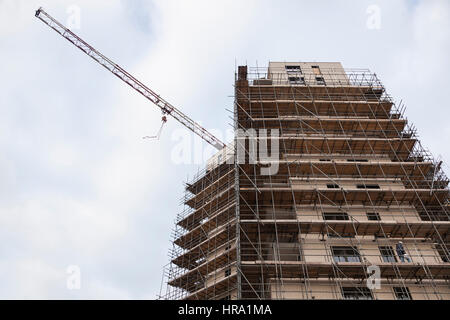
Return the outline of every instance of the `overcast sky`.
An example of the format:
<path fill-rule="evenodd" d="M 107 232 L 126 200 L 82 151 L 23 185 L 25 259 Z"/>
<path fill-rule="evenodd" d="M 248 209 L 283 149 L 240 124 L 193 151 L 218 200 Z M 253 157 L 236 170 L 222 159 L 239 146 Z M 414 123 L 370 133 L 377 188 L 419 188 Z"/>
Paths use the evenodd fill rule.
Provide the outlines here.
<path fill-rule="evenodd" d="M 156 108 L 33 16 L 39 5 L 64 24 L 77 24 L 73 14 L 80 10 L 79 28 L 75 32 L 196 120 L 220 133 L 229 128 L 229 114 L 224 108 L 231 108 L 235 65 L 266 66 L 268 61 L 341 61 L 346 68 L 369 68 L 379 76 L 392 96 L 407 105 L 407 119 L 417 127 L 422 143 L 435 155 L 449 161 L 450 109 L 448 105 L 450 40 L 450 4 L 449 0 L 371 1 L 161 1 L 0 0 L 0 298 L 82 298 L 153 299 L 159 291 L 163 266 L 167 263 L 171 232 L 176 214 L 182 210 L 183 182 L 201 167 L 201 156 L 206 146 L 200 139 L 191 136 L 193 151 L 182 164 L 175 150 L 184 127 L 170 119 L 159 141 L 142 140 L 142 136 L 155 134 L 160 126 L 161 113 Z M 67 267 L 77 265 L 81 271 L 81 289 L 67 289 Z"/>

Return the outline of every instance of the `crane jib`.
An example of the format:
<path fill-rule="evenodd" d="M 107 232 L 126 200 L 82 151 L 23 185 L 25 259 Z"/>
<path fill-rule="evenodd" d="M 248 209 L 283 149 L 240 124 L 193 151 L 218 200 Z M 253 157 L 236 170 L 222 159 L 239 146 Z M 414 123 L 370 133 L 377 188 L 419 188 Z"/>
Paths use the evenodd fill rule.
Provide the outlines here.
<path fill-rule="evenodd" d="M 162 110 L 163 113 L 171 116 L 187 128 L 203 139 L 205 141 L 219 150 L 224 148 L 225 144 L 196 122 L 179 110 L 163 99 L 157 94 L 134 77 L 125 70 L 95 49 L 74 33 L 48 14 L 41 7 L 35 12 L 35 16 L 94 60 L 103 66 L 135 90 L 145 97 Z"/>

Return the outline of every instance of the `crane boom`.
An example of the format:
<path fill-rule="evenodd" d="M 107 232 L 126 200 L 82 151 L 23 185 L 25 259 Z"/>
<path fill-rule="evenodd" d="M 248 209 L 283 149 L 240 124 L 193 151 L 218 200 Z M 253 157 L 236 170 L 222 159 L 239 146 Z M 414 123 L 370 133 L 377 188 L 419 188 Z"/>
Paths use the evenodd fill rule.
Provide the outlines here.
<path fill-rule="evenodd" d="M 36 11 L 35 16 L 42 21 L 93 59 L 111 72 L 161 109 L 163 113 L 171 116 L 204 140 L 219 150 L 225 147 L 225 144 L 189 117 L 162 98 L 159 95 L 135 78 L 125 70 L 98 51 L 47 13 L 41 7 Z"/>

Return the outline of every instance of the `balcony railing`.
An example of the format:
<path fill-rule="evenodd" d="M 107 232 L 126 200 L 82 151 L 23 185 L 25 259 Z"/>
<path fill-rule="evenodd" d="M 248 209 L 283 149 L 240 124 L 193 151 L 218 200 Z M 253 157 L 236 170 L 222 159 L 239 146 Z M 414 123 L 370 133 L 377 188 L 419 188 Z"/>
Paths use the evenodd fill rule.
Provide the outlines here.
<path fill-rule="evenodd" d="M 376 74 L 367 69 L 360 69 L 320 68 L 320 74 L 308 70 L 294 71 L 287 71 L 283 68 L 270 68 L 270 69 L 263 67 L 249 67 L 248 70 L 247 77 L 250 85 L 293 85 L 304 86 L 308 85 L 325 86 L 366 86 L 383 90 L 383 86 L 381 82 L 377 77 Z"/>

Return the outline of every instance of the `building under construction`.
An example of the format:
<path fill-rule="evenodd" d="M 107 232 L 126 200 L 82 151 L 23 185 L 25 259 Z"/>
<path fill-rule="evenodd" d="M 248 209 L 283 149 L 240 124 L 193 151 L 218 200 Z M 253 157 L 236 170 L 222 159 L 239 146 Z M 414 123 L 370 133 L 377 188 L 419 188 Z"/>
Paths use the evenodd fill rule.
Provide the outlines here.
<path fill-rule="evenodd" d="M 183 210 L 177 217 L 169 263 L 165 268 L 160 297 L 164 299 L 450 299 L 449 200 L 448 180 L 441 168 L 441 162 L 434 160 L 429 152 L 421 146 L 415 128 L 409 124 L 404 116 L 404 106 L 395 104 L 375 74 L 366 69 L 344 69 L 340 63 L 287 63 L 271 62 L 266 69 L 238 67 L 235 83 L 234 124 L 237 133 L 234 142 L 210 160 L 205 169 L 187 183 Z M 271 160 L 262 159 L 255 150 L 266 147 Z M 240 148 L 245 151 L 243 159 L 238 158 Z M 260 135 L 267 131 L 264 146 Z M 257 132 L 258 138 L 254 139 L 248 132 Z"/>

